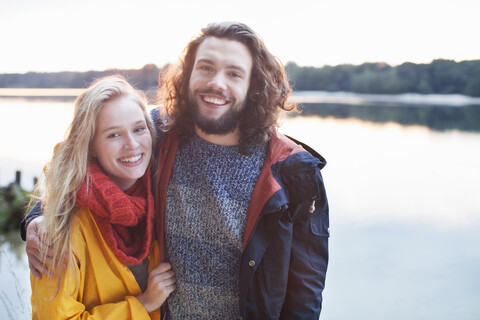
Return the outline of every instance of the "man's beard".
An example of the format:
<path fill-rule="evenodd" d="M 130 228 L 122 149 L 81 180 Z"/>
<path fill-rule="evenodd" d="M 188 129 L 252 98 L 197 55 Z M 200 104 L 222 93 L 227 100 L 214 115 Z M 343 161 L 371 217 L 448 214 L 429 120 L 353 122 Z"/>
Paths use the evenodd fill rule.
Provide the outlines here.
<path fill-rule="evenodd" d="M 221 117 L 217 119 L 213 119 L 208 117 L 201 114 L 199 105 L 197 101 L 194 97 L 192 93 L 189 93 L 189 98 L 188 102 L 191 115 L 193 121 L 197 127 L 207 134 L 225 135 L 234 131 L 241 116 L 245 108 L 246 100 L 239 102 L 235 102 Z M 206 91 L 201 93 L 207 93 Z"/>

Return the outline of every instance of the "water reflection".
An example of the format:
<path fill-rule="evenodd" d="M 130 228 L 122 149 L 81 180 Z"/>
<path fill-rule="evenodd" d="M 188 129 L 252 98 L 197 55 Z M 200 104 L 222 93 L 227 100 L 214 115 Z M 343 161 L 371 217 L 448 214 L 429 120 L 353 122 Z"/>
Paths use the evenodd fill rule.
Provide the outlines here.
<path fill-rule="evenodd" d="M 378 123 L 383 123 L 392 122 L 404 125 L 418 125 L 425 126 L 431 129 L 443 131 L 456 129 L 463 131 L 469 131 L 480 132 L 480 105 L 454 106 L 418 105 L 406 105 L 394 103 L 391 104 L 387 103 L 363 105 L 328 103 L 303 103 L 301 115 L 306 116 L 318 115 L 325 118 L 330 117 L 341 119 L 347 119 L 351 118 Z"/>
<path fill-rule="evenodd" d="M 331 208 L 331 224 L 330 261 L 321 320 L 348 319 L 366 319 L 371 320 L 402 319 L 480 319 L 480 283 L 478 279 L 480 267 L 480 209 L 478 181 L 480 181 L 480 123 L 478 106 L 452 107 L 371 106 L 322 104 L 305 106 L 303 115 L 287 118 L 280 130 L 308 144 L 324 156 L 329 162 L 323 171 Z M 7 183 L 14 178 L 14 169 L 37 176 L 56 142 L 60 140 L 72 115 L 73 103 L 35 101 L 0 105 L 0 136 L 15 138 L 3 140 L 0 162 L 2 176 L 9 176 Z M 29 284 L 27 264 L 23 255 L 23 245 L 15 232 L 11 241 L 0 235 L 0 292 L 16 292 L 11 269 L 21 282 L 23 302 L 29 307 Z M 0 300 L 0 316 L 6 314 Z M 7 268 L 7 256 L 13 267 Z M 17 300 L 14 308 L 22 308 Z M 21 124 L 11 119 L 23 119 Z"/>
<path fill-rule="evenodd" d="M 28 266 L 25 255 L 25 244 L 20 238 L 19 233 L 14 231 L 6 234 L 0 234 L 0 311 L 1 319 L 31 319 L 30 292 L 31 294 Z"/>
<path fill-rule="evenodd" d="M 373 123 L 353 119 L 341 120 L 330 117 L 326 119 L 316 116 L 298 116 L 287 120 L 281 130 L 311 145 L 327 159 L 328 163 L 323 171 L 330 203 L 331 218 L 330 259 L 321 319 L 445 319 L 480 319 L 480 283 L 478 279 L 480 267 L 480 201 L 480 189 L 476 186 L 480 180 L 480 133 L 455 131 L 431 131 L 427 126 L 414 125 L 406 127 L 395 123 Z"/>
<path fill-rule="evenodd" d="M 309 144 L 326 158 L 328 163 L 324 170 L 325 177 L 335 219 L 350 223 L 357 223 L 365 225 L 376 224 L 382 221 L 390 223 L 410 221 L 418 223 L 424 222 L 440 228 L 463 227 L 471 225 L 473 221 L 480 221 L 480 190 L 476 187 L 480 177 L 480 148 L 474 147 L 480 145 L 480 134 L 456 131 L 444 132 L 432 131 L 425 127 L 417 126 L 405 127 L 395 123 L 375 124 L 354 120 L 323 119 L 319 117 L 295 117 L 287 120 L 280 130 Z"/>

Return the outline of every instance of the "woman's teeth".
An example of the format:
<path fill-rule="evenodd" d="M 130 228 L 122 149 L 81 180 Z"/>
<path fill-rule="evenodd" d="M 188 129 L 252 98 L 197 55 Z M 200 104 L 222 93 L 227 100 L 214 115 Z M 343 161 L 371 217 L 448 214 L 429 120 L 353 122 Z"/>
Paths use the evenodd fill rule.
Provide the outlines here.
<path fill-rule="evenodd" d="M 137 155 L 137 156 L 126 158 L 121 158 L 120 161 L 123 162 L 130 163 L 138 161 L 141 157 L 141 155 Z"/>

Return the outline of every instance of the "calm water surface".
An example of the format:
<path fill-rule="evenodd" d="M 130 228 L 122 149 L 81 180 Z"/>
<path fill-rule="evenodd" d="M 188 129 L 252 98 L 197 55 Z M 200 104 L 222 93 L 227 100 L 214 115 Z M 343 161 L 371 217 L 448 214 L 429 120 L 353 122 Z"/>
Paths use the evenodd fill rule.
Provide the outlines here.
<path fill-rule="evenodd" d="M 379 319 L 480 319 L 480 200 L 480 133 L 455 129 L 444 131 L 433 130 L 423 125 L 402 126 L 393 122 L 375 122 L 310 115 L 285 119 L 281 131 L 309 144 L 326 158 L 328 163 L 323 172 L 330 203 L 331 223 L 330 260 L 321 319 Z M 22 186 L 31 190 L 33 177 L 40 175 L 43 164 L 47 161 L 56 142 L 60 141 L 73 113 L 72 103 L 43 101 L 0 99 L 0 132 L 1 140 L 0 171 L 0 185 L 4 186 L 15 178 L 15 170 L 22 170 Z M 0 236 L 0 319 L 18 319 L 29 318 L 17 310 L 24 310 L 28 315 L 30 288 L 23 246 L 15 234 Z M 15 317 L 8 316 L 13 309 Z"/>

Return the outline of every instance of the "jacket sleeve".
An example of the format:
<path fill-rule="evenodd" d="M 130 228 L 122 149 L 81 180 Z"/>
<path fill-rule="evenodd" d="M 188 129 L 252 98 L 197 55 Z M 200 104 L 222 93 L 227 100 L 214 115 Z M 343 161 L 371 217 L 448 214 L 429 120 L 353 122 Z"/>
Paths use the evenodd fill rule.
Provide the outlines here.
<path fill-rule="evenodd" d="M 32 319 L 110 319 L 114 320 L 127 319 L 150 319 L 149 315 L 136 297 L 127 296 L 124 301 L 100 305 L 94 307 L 90 310 L 86 310 L 86 306 L 84 305 L 75 298 L 78 292 L 72 290 L 73 286 L 67 285 L 63 282 L 58 295 L 52 300 L 49 299 L 54 291 L 54 284 L 52 280 L 47 285 L 47 280 L 44 276 L 40 281 L 31 274 L 32 290 Z M 69 276 L 68 281 L 72 283 L 73 278 Z M 68 294 L 73 291 L 73 295 Z"/>
<path fill-rule="evenodd" d="M 21 235 L 22 240 L 25 241 L 26 239 L 26 229 L 27 227 L 29 222 L 30 222 L 37 217 L 41 215 L 42 215 L 41 204 L 42 204 L 39 200 L 36 204 L 28 213 L 25 218 L 21 221 L 20 229 Z"/>
<path fill-rule="evenodd" d="M 290 209 L 293 221 L 292 241 L 287 293 L 282 308 L 281 319 L 319 319 L 322 303 L 322 292 L 324 288 L 328 259 L 329 217 L 328 203 L 322 177 L 318 168 L 316 174 L 316 194 L 312 196 L 310 200 L 292 204 Z"/>
<path fill-rule="evenodd" d="M 55 281 L 45 276 L 40 280 L 32 275 L 30 276 L 32 289 L 32 319 L 110 319 L 114 320 L 129 319 L 151 319 L 151 313 L 150 315 L 136 297 L 132 296 L 126 296 L 123 301 L 103 304 L 92 307 L 87 310 L 86 306 L 80 302 L 88 285 L 86 277 L 89 277 L 82 268 L 82 250 L 80 247 L 79 250 L 75 250 L 76 254 L 74 258 L 75 261 L 74 266 L 69 266 L 64 270 L 58 294 L 52 300 L 51 298 L 55 290 Z M 90 275 L 90 281 L 96 277 L 94 275 Z"/>

